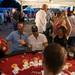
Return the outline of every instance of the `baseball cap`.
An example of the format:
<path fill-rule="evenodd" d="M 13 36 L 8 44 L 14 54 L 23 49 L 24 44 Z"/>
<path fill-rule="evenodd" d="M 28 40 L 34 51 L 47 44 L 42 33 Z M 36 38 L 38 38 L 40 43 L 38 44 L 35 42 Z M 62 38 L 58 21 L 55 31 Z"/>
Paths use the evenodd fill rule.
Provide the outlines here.
<path fill-rule="evenodd" d="M 37 26 L 32 26 L 32 32 L 37 32 L 38 30 Z"/>

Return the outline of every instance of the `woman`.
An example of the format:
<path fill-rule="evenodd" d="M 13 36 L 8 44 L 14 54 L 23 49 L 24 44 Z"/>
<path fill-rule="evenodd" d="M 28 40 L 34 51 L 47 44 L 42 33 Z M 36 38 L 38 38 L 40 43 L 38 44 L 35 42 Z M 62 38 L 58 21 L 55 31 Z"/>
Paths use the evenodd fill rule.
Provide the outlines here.
<path fill-rule="evenodd" d="M 54 20 L 54 26 L 53 27 L 54 35 L 57 35 L 58 30 L 60 26 L 64 26 L 67 30 L 67 38 L 68 38 L 71 32 L 72 28 L 69 20 L 68 19 L 66 12 L 61 12 L 59 13 L 58 13 L 56 18 Z"/>
<path fill-rule="evenodd" d="M 62 27 L 59 27 L 58 32 L 54 39 L 54 42 L 59 44 L 64 47 L 67 48 L 67 31 L 65 27 L 64 26 L 60 26 Z"/>

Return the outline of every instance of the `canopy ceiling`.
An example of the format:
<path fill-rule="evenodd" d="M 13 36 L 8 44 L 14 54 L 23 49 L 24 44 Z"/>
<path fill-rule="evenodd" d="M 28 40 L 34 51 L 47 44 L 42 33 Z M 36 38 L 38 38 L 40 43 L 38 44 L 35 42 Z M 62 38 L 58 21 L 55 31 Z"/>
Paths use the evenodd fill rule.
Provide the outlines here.
<path fill-rule="evenodd" d="M 40 6 L 44 3 L 48 4 L 49 8 L 51 6 L 57 6 L 55 5 L 59 6 L 57 5 L 64 6 L 75 6 L 75 0 L 18 0 L 21 1 L 22 6 L 27 5 L 29 5 L 35 7 L 42 7 Z"/>

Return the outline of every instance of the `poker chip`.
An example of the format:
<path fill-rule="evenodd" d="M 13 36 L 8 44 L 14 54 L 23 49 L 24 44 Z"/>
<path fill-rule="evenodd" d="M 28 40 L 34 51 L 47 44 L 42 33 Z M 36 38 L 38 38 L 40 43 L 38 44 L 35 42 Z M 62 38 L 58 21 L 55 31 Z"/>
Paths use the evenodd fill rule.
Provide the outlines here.
<path fill-rule="evenodd" d="M 15 75 L 17 75 L 21 70 L 18 66 L 17 64 L 13 64 L 11 67 L 13 68 L 12 73 Z"/>
<path fill-rule="evenodd" d="M 24 70 L 30 68 L 29 64 L 29 60 L 25 59 L 21 62 L 23 62 L 23 66 L 22 70 Z"/>
<path fill-rule="evenodd" d="M 29 64 L 30 68 L 32 66 L 34 66 L 34 62 L 32 61 L 30 61 Z"/>
<path fill-rule="evenodd" d="M 42 66 L 42 62 L 44 61 L 40 60 L 39 59 L 39 64 L 38 62 L 39 66 Z"/>

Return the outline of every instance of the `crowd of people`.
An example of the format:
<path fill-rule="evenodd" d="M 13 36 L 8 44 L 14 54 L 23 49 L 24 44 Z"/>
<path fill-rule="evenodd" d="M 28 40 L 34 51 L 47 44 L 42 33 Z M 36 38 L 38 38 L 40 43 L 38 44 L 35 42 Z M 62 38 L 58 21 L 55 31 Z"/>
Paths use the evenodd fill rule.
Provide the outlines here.
<path fill-rule="evenodd" d="M 73 11 L 68 11 L 70 10 L 66 11 L 68 12 L 62 11 L 57 12 L 59 13 L 53 14 L 49 17 L 47 14 L 47 8 L 48 8 L 46 4 L 43 4 L 42 9 L 40 9 L 36 14 L 35 23 L 36 24 L 31 27 L 32 34 L 28 36 L 24 30 L 25 28 L 25 26 L 23 22 L 23 17 L 19 22 L 18 20 L 17 26 L 17 30 L 12 32 L 6 37 L 5 41 L 8 45 L 10 41 L 12 44 L 11 50 L 9 50 L 6 52 L 7 54 L 12 53 L 23 51 L 27 51 L 28 50 L 32 51 L 41 50 L 43 52 L 44 58 L 44 64 L 47 68 L 47 74 L 44 75 L 56 75 L 61 71 L 63 64 L 64 66 L 65 60 L 67 55 L 65 55 L 66 51 L 68 54 L 68 52 L 67 48 L 72 47 L 74 47 L 75 45 L 75 35 L 74 30 L 75 26 L 74 28 L 75 23 L 74 18 L 75 20 L 75 14 L 74 16 Z M 0 50 L 1 52 L 2 50 L 2 49 Z"/>

